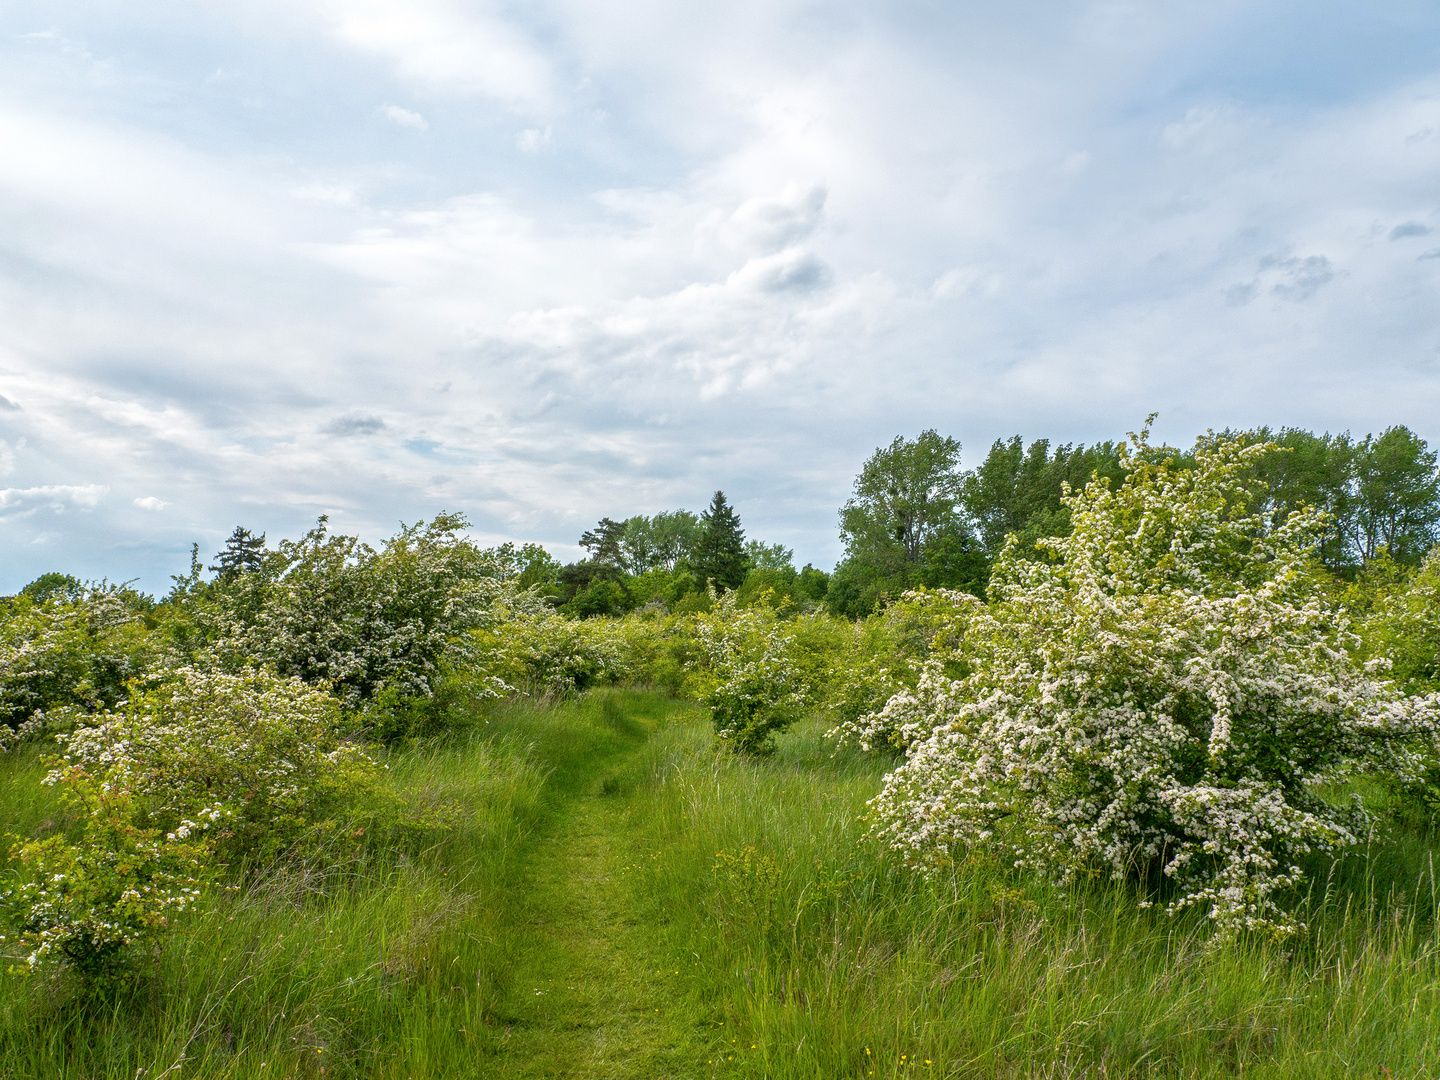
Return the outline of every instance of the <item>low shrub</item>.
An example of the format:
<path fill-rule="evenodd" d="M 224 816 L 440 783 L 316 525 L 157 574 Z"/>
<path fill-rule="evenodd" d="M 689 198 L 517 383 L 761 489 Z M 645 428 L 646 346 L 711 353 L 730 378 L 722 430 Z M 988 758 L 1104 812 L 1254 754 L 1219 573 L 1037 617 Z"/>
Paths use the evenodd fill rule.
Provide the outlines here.
<path fill-rule="evenodd" d="M 139 826 L 175 832 L 206 809 L 222 814 L 211 834 L 217 858 L 226 863 L 266 861 L 294 848 L 319 848 L 363 803 L 372 814 L 385 805 L 378 786 L 384 768 L 343 736 L 345 716 L 335 698 L 294 678 L 281 678 L 261 670 L 237 675 L 185 667 L 145 690 L 137 686 L 120 711 L 104 714 L 61 739 L 65 762 L 50 775 L 56 782 L 77 768 L 130 795 Z"/>
<path fill-rule="evenodd" d="M 81 818 L 80 836 L 73 840 L 62 834 L 25 842 L 12 837 L 11 859 L 18 865 L 17 883 L 0 893 L 0 913 L 10 928 L 14 941 L 28 953 L 23 970 L 34 971 L 57 965 L 73 969 L 90 989 L 108 990 L 132 974 L 137 960 L 157 945 L 174 918 L 199 900 L 207 874 L 209 843 L 204 831 L 225 816 L 217 807 L 200 807 L 193 820 L 180 820 L 171 833 L 136 823 L 143 817 L 131 792 L 72 764 L 51 775 L 67 807 Z"/>
<path fill-rule="evenodd" d="M 755 755 L 766 754 L 773 749 L 773 739 L 803 714 L 811 694 L 797 663 L 795 635 L 768 609 L 739 609 L 731 593 L 719 598 L 711 614 L 697 617 L 697 634 L 704 663 L 695 671 L 694 684 L 699 701 L 710 710 L 714 728 L 722 742 L 738 752 Z"/>

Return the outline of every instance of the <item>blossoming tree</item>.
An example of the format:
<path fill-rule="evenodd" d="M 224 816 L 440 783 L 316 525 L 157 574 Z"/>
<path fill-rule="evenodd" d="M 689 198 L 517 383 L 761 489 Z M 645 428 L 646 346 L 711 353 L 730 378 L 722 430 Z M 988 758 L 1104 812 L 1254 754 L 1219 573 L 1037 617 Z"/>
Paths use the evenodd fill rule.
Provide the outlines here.
<path fill-rule="evenodd" d="M 1356 640 L 1345 618 L 1311 589 L 1311 544 L 1324 518 L 1306 510 L 1273 527 L 1258 513 L 1252 463 L 1275 447 L 1213 438 L 1201 444 L 1194 468 L 1181 468 L 1148 443 L 1146 431 L 1121 448 L 1126 479 L 1117 490 L 1102 480 L 1065 499 L 1074 523 L 1071 536 L 1039 541 L 1046 560 L 1025 559 L 1012 542 L 996 562 L 989 603 L 951 593 L 952 647 L 932 655 L 915 689 L 895 695 L 880 714 L 856 721 L 852 737 L 888 737 L 908 752 L 873 803 L 877 832 L 915 864 L 935 867 L 970 845 L 998 850 L 1018 868 L 1031 868 L 1067 881 L 1098 870 L 1115 877 L 1162 875 L 1173 883 L 1169 910 L 1202 905 L 1227 934 L 1246 928 L 1282 934 L 1294 929 L 1275 893 L 1301 879 L 1298 857 L 1312 850 L 1338 850 L 1355 841 L 1361 812 L 1323 797 L 1318 788 L 1359 770 L 1403 759 L 1406 746 L 1434 735 L 1435 699 L 1402 697 L 1379 672 L 1358 666 L 1351 656 Z"/>

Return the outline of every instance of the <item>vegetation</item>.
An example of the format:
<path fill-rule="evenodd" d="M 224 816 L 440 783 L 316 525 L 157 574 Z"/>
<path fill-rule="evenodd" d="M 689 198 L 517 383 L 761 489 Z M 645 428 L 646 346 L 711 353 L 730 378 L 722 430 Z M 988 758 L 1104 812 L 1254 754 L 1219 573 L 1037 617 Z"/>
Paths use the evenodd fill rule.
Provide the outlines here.
<path fill-rule="evenodd" d="M 737 511 L 718 491 L 706 512 L 603 519 L 580 539 L 587 558 L 565 567 L 536 545 L 477 548 L 458 514 L 404 527 L 377 549 L 318 525 L 297 542 L 236 530 L 206 573 L 198 556 L 165 598 L 51 573 L 4 600 L 0 616 L 0 819 L 10 839 L 0 882 L 0 1076 L 1102 1076 L 1425 1076 L 1440 1068 L 1435 815 L 1440 809 L 1440 573 L 1435 455 L 1399 427 L 1372 440 L 1285 431 L 1212 434 L 1184 453 L 1136 437 L 1091 448 L 1001 441 L 977 470 L 961 471 L 959 443 L 932 432 L 876 450 L 841 514 L 847 557 L 832 575 L 795 565 L 785 546 L 746 538 Z"/>

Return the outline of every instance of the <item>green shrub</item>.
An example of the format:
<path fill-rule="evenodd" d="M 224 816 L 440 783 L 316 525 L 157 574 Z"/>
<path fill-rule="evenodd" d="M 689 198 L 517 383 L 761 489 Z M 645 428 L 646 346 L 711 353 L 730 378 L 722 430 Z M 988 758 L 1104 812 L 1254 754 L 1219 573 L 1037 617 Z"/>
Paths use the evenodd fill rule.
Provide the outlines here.
<path fill-rule="evenodd" d="M 526 608 L 517 606 L 503 622 L 476 634 L 477 650 L 484 673 L 511 688 L 532 695 L 554 697 L 617 681 L 625 674 L 623 657 L 612 619 L 572 619 L 542 607 Z"/>
<path fill-rule="evenodd" d="M 388 686 L 406 697 L 429 697 L 448 670 L 473 661 L 473 630 L 491 625 L 507 589 L 504 567 L 459 534 L 469 524 L 461 514 L 441 514 L 430 522 L 402 528 L 378 553 L 355 537 L 328 534 L 325 518 L 300 541 L 283 541 L 263 558 L 260 569 L 216 580 L 213 590 L 218 608 L 217 649 L 234 671 L 258 663 L 329 689 L 350 708 L 358 707 Z"/>
<path fill-rule="evenodd" d="M 898 693 L 884 711 L 909 753 L 875 801 L 877 832 L 912 863 L 944 867 L 966 850 L 995 851 L 1006 863 L 1068 881 L 1102 868 L 1119 880 L 1135 875 L 1169 882 L 1171 912 L 1193 906 L 1207 912 L 1225 936 L 1247 928 L 1281 936 L 1297 928 L 1276 894 L 1303 881 L 1305 854 L 1341 852 L 1365 832 L 1363 816 L 1322 796 L 1320 787 L 1369 770 L 1407 774 L 1417 746 L 1434 745 L 1435 700 L 1406 699 L 1351 655 L 1359 643 L 1343 613 L 1313 593 L 1310 552 L 1324 520 L 1314 510 L 1298 511 L 1276 526 L 1263 514 L 1251 467 L 1275 447 L 1217 438 L 1199 448 L 1189 469 L 1149 448 L 1143 435 L 1120 451 L 1127 478 L 1117 491 L 1101 480 L 1066 498 L 1074 533 L 1038 542 L 1048 560 L 1026 558 L 1013 537 L 995 564 L 989 605 L 962 593 L 949 594 L 954 644 L 931 655 L 914 690 Z"/>
<path fill-rule="evenodd" d="M 344 716 L 335 698 L 296 679 L 258 672 L 235 675 L 186 667 L 148 689 L 137 688 L 121 710 L 61 738 L 67 767 L 83 769 L 115 788 L 130 793 L 140 826 L 170 832 L 207 809 L 222 814 L 211 834 L 217 857 L 227 863 L 271 859 L 292 848 L 316 849 L 344 826 L 351 811 L 365 803 L 372 814 L 384 805 L 377 787 L 384 768 L 342 737 Z M 66 774 L 62 767 L 51 774 L 58 780 Z"/>
<path fill-rule="evenodd" d="M 114 705 L 124 694 L 127 680 L 141 673 L 151 656 L 138 606 L 141 598 L 130 590 L 103 586 L 52 593 L 42 590 L 38 600 L 28 594 L 12 599 L 0 617 L 0 750 L 55 726 L 58 715 L 74 709 L 91 710 Z"/>
<path fill-rule="evenodd" d="M 55 964 L 72 968 L 91 989 L 109 989 L 133 973 L 134 960 L 156 944 L 174 917 L 200 899 L 209 847 L 203 833 L 224 815 L 217 807 L 201 807 L 193 820 L 180 820 L 172 832 L 137 824 L 135 798 L 129 791 L 72 764 L 53 775 L 67 807 L 82 816 L 78 841 L 59 834 L 25 843 L 16 839 L 9 856 L 19 865 L 17 883 L 0 894 L 0 908 L 17 944 L 28 952 L 25 970 L 36 971 Z"/>
<path fill-rule="evenodd" d="M 792 724 L 804 712 L 810 695 L 795 656 L 795 637 L 773 613 L 766 609 L 738 609 L 731 593 L 719 598 L 711 614 L 697 618 L 697 634 L 705 665 L 696 671 L 694 681 L 700 702 L 710 710 L 715 731 L 724 743 L 738 752 L 754 755 L 770 753 L 775 735 Z"/>

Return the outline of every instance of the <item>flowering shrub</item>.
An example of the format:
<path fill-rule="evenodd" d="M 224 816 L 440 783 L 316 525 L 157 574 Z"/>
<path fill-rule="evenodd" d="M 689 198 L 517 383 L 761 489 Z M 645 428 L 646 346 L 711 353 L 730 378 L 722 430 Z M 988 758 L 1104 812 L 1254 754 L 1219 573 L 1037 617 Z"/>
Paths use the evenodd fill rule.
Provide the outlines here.
<path fill-rule="evenodd" d="M 1403 691 L 1412 695 L 1433 695 L 1440 690 L 1440 549 L 1435 550 L 1413 573 L 1387 588 L 1382 585 L 1363 627 L 1373 666 L 1388 670 Z M 1397 817 L 1418 823 L 1433 819 L 1440 811 L 1440 748 L 1419 744 L 1407 747 L 1397 767 L 1386 771 L 1380 776 L 1396 797 L 1391 806 Z M 1394 576 L 1393 567 L 1381 572 L 1383 576 Z"/>
<path fill-rule="evenodd" d="M 1372 653 L 1389 660 L 1393 677 L 1410 693 L 1425 693 L 1440 689 L 1440 548 L 1436 548 L 1401 586 L 1381 591 L 1365 624 L 1365 634 Z"/>
<path fill-rule="evenodd" d="M 120 979 L 137 951 L 156 942 L 174 915 L 193 905 L 201 895 L 207 846 L 202 840 L 203 829 L 219 816 L 212 808 L 201 808 L 197 822 L 184 821 L 171 833 L 137 824 L 133 795 L 73 765 L 53 775 L 69 808 L 82 814 L 82 831 L 77 843 L 60 834 L 41 840 L 15 843 L 10 853 L 23 872 L 22 881 L 0 894 L 0 911 L 13 929 L 15 941 L 28 951 L 27 968 L 36 971 L 49 962 L 68 964 L 91 986 L 102 987 Z"/>
<path fill-rule="evenodd" d="M 1243 480 L 1248 465 L 1274 448 L 1215 439 L 1198 451 L 1194 470 L 1177 468 L 1148 447 L 1143 434 L 1121 452 L 1127 479 L 1117 492 L 1101 481 L 1066 499 L 1074 523 L 1072 536 L 1039 541 L 1052 561 L 1024 560 L 1012 542 L 996 562 L 989 605 L 952 593 L 951 646 L 933 652 L 914 689 L 894 696 L 881 715 L 909 754 L 873 802 L 877 832 L 914 864 L 939 865 L 964 846 L 995 849 L 1015 864 L 1069 880 L 1096 868 L 1113 876 L 1159 873 L 1174 884 L 1170 911 L 1200 905 L 1226 934 L 1247 928 L 1283 933 L 1293 929 L 1274 894 L 1302 877 L 1297 858 L 1310 850 L 1338 850 L 1355 840 L 1359 813 L 1327 802 L 1316 787 L 1359 770 L 1403 763 L 1407 747 L 1434 737 L 1434 699 L 1403 699 L 1391 684 L 1351 660 L 1357 640 L 1343 616 L 1308 588 L 1307 551 L 1322 519 L 1299 512 L 1274 529 L 1248 509 L 1255 491 Z"/>
<path fill-rule="evenodd" d="M 829 734 L 843 745 L 850 742 L 868 751 L 884 747 L 905 749 L 909 735 L 901 730 L 907 710 L 901 706 L 918 680 L 925 661 L 937 650 L 942 652 L 954 646 L 959 613 L 975 600 L 969 593 L 940 589 L 913 591 L 868 620 L 861 629 L 851 655 L 835 659 L 826 695 L 828 711 L 837 722 Z"/>
<path fill-rule="evenodd" d="M 697 671 L 695 680 L 700 702 L 709 708 L 716 733 L 730 747 L 742 753 L 763 754 L 773 749 L 773 737 L 800 717 L 809 700 L 809 691 L 794 659 L 795 638 L 772 612 L 763 608 L 739 609 L 731 593 L 717 599 L 712 614 L 697 617 L 697 634 L 705 665 Z"/>
<path fill-rule="evenodd" d="M 379 802 L 377 783 L 384 768 L 341 737 L 342 712 L 334 698 L 295 679 L 259 672 L 234 675 L 186 667 L 147 690 L 137 690 L 121 710 L 61 738 L 66 760 L 50 777 L 59 782 L 74 768 L 99 778 L 111 790 L 128 792 L 139 823 L 184 838 L 191 822 L 213 817 L 212 842 L 222 862 L 270 858 L 296 845 L 314 846 L 336 830 L 345 811 L 361 802 Z"/>
<path fill-rule="evenodd" d="M 543 605 L 514 605 L 505 621 L 476 636 L 484 670 L 503 685 L 538 696 L 560 696 L 592 686 L 618 681 L 625 672 L 621 640 L 611 619 L 568 619 Z"/>
<path fill-rule="evenodd" d="M 327 686 L 348 707 L 357 707 L 387 686 L 405 697 L 430 697 L 446 673 L 475 659 L 475 640 L 470 631 L 493 624 L 497 600 L 506 589 L 497 560 L 458 535 L 469 523 L 460 515 L 438 515 L 433 521 L 404 528 L 377 552 L 354 537 L 328 534 L 325 518 L 300 541 L 283 541 L 263 559 L 260 569 L 217 582 L 221 624 L 218 648 L 235 670 L 257 662 L 312 684 Z"/>
<path fill-rule="evenodd" d="M 37 601 L 24 595 L 12 599 L 0 618 L 0 749 L 40 734 L 73 709 L 89 710 L 111 705 L 123 695 L 126 680 L 140 673 L 147 660 L 143 626 L 131 602 L 137 598 L 130 591 L 101 585 Z"/>

